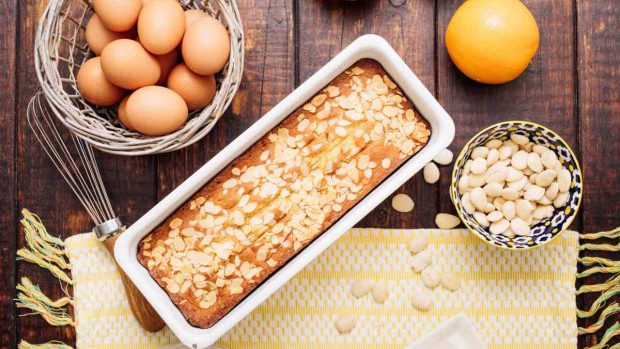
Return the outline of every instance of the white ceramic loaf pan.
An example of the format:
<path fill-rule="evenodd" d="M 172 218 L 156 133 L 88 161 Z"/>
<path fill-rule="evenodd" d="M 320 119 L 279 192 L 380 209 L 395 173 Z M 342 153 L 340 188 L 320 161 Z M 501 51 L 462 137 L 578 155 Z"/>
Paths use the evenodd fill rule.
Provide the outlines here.
<path fill-rule="evenodd" d="M 366 35 L 359 38 L 335 57 L 202 167 L 167 196 L 121 235 L 115 246 L 115 256 L 119 264 L 171 329 L 186 346 L 194 348 L 205 348 L 212 344 L 284 284 L 402 185 L 451 142 L 455 132 L 453 121 L 428 90 L 386 41 L 377 35 Z M 285 118 L 326 86 L 341 73 L 363 57 L 377 60 L 429 123 L 431 128 L 431 136 L 428 144 L 393 173 L 327 230 L 258 287 L 216 324 L 208 329 L 196 328 L 189 324 L 164 291 L 137 260 L 138 245 L 141 240 L 230 163 L 281 122 Z"/>

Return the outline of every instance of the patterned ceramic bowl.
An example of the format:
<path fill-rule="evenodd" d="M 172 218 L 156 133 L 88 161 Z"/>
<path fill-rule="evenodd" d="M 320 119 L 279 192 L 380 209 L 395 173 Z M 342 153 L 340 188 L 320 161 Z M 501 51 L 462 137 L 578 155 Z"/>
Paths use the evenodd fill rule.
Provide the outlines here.
<path fill-rule="evenodd" d="M 523 121 L 506 121 L 491 126 L 481 131 L 468 142 L 459 155 L 455 162 L 451 181 L 450 196 L 462 221 L 470 231 L 486 242 L 494 246 L 509 249 L 526 249 L 540 246 L 550 241 L 570 226 L 576 215 L 581 202 L 583 187 L 583 177 L 575 155 L 568 145 L 559 135 L 545 127 L 534 123 Z M 478 146 L 486 144 L 490 140 L 494 139 L 507 140 L 513 132 L 526 136 L 534 143 L 544 145 L 555 152 L 559 160 L 571 173 L 571 183 L 569 191 L 569 199 L 565 205 L 554 210 L 552 217 L 543 220 L 531 227 L 531 236 L 521 236 L 509 237 L 502 235 L 494 235 L 486 228 L 481 226 L 472 215 L 466 212 L 462 206 L 460 193 L 458 193 L 457 184 L 462 175 L 465 163 L 469 160 L 473 149 Z"/>

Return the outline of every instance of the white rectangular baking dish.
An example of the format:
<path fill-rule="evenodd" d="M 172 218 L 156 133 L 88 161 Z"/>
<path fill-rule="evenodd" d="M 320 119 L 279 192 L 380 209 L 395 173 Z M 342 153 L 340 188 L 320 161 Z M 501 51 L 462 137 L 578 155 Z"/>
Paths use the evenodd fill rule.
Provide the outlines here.
<path fill-rule="evenodd" d="M 209 161 L 124 232 L 116 242 L 115 255 L 117 262 L 184 345 L 194 348 L 205 348 L 212 344 L 290 279 L 422 168 L 429 161 L 452 142 L 455 131 L 452 119 L 389 44 L 381 37 L 374 35 L 363 35 L 346 48 Z M 138 242 L 148 234 L 231 162 L 281 122 L 285 118 L 327 85 L 338 75 L 362 58 L 369 58 L 377 60 L 429 123 L 431 128 L 431 136 L 428 144 L 393 173 L 327 230 L 258 287 L 216 324 L 207 330 L 191 326 L 164 291 L 137 260 Z"/>

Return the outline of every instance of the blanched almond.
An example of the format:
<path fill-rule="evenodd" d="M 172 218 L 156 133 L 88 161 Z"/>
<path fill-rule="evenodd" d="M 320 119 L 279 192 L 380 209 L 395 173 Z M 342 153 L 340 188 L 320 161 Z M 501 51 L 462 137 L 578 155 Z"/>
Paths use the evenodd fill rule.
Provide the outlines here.
<path fill-rule="evenodd" d="M 516 217 L 511 221 L 510 226 L 511 229 L 516 235 L 521 236 L 529 236 L 530 234 L 530 226 L 522 219 L 518 217 Z"/>
<path fill-rule="evenodd" d="M 513 219 L 516 215 L 516 204 L 512 201 L 506 201 L 503 206 L 502 211 L 503 216 L 507 219 L 509 220 Z"/>
<path fill-rule="evenodd" d="M 434 288 L 438 286 L 440 282 L 441 281 L 439 272 L 432 266 L 427 267 L 429 268 L 424 269 L 421 273 L 421 277 L 423 282 L 426 287 L 430 288 Z"/>
<path fill-rule="evenodd" d="M 442 213 L 438 213 L 435 219 L 435 222 L 438 227 L 442 229 L 450 229 L 454 228 L 460 224 L 461 222 L 459 217 L 450 214 Z"/>
<path fill-rule="evenodd" d="M 473 149 L 470 157 L 473 159 L 484 158 L 485 160 L 489 152 L 489 148 L 488 148 L 484 146 L 479 146 Z"/>
<path fill-rule="evenodd" d="M 499 159 L 499 153 L 497 149 L 491 149 L 488 154 L 486 159 L 487 161 L 487 165 L 490 166 L 496 163 Z"/>
<path fill-rule="evenodd" d="M 392 207 L 397 211 L 403 213 L 411 212 L 412 211 L 414 207 L 414 203 L 412 199 L 407 195 L 402 193 L 395 195 L 392 199 Z"/>
<path fill-rule="evenodd" d="M 468 192 L 464 194 L 461 199 L 461 203 L 463 207 L 467 213 L 472 214 L 476 211 L 476 209 L 472 203 L 470 197 L 470 192 Z"/>
<path fill-rule="evenodd" d="M 490 223 L 489 222 L 485 213 L 481 212 L 475 212 L 473 215 L 475 220 L 483 227 L 488 227 Z"/>
<path fill-rule="evenodd" d="M 413 307 L 421 311 L 426 311 L 430 310 L 433 304 L 433 300 L 431 295 L 427 290 L 418 289 L 413 292 L 412 303 Z"/>
<path fill-rule="evenodd" d="M 432 256 L 429 250 L 423 250 L 415 255 L 412 259 L 412 269 L 416 272 L 420 273 L 421 272 L 432 263 Z"/>
<path fill-rule="evenodd" d="M 531 185 L 525 192 L 523 197 L 527 200 L 536 201 L 543 197 L 545 193 L 545 189 L 539 186 L 535 185 Z"/>
<path fill-rule="evenodd" d="M 387 285 L 383 282 L 378 282 L 376 283 L 375 283 L 372 289 L 372 293 L 373 297 L 376 303 L 381 304 L 385 303 L 389 295 Z"/>
<path fill-rule="evenodd" d="M 559 191 L 563 193 L 567 192 L 570 188 L 571 180 L 571 176 L 570 172 L 566 169 L 562 169 L 558 174 L 558 181 L 557 179 Z"/>
<path fill-rule="evenodd" d="M 496 235 L 504 233 L 508 228 L 509 228 L 510 224 L 507 219 L 502 219 L 498 221 L 491 224 L 489 229 L 491 233 Z"/>
<path fill-rule="evenodd" d="M 534 152 L 528 154 L 527 159 L 527 166 L 534 171 L 534 172 L 539 173 L 543 171 L 543 165 L 541 161 L 540 155 Z"/>
<path fill-rule="evenodd" d="M 451 273 L 443 273 L 441 276 L 441 285 L 445 288 L 451 291 L 455 291 L 459 289 L 461 286 L 461 281 L 455 274 Z"/>
<path fill-rule="evenodd" d="M 527 163 L 528 153 L 522 150 L 520 150 L 514 154 L 511 159 L 511 165 L 515 168 L 519 170 L 525 170 L 527 167 Z"/>
<path fill-rule="evenodd" d="M 345 334 L 351 332 L 354 328 L 356 324 L 356 318 L 353 316 L 341 316 L 335 321 L 335 326 L 337 330 L 340 334 Z"/>
<path fill-rule="evenodd" d="M 425 166 L 423 170 L 423 176 L 425 181 L 430 184 L 434 184 L 435 183 L 439 180 L 440 174 L 438 167 L 433 163 L 431 162 L 426 165 Z"/>
<path fill-rule="evenodd" d="M 494 139 L 490 140 L 486 143 L 486 147 L 490 149 L 496 149 L 502 146 L 503 142 L 501 140 L 497 139 Z"/>
<path fill-rule="evenodd" d="M 550 169 L 554 169 L 556 166 L 558 162 L 557 156 L 556 155 L 553 151 L 545 149 L 540 155 L 541 155 L 541 161 L 545 168 Z"/>
<path fill-rule="evenodd" d="M 422 234 L 416 234 L 415 236 L 410 239 L 407 245 L 407 248 L 411 253 L 416 254 L 426 249 L 428 245 L 428 240 L 426 236 Z"/>
<path fill-rule="evenodd" d="M 355 298 L 359 298 L 364 296 L 368 294 L 371 290 L 373 286 L 373 282 L 368 280 L 360 280 L 353 282 L 350 289 L 351 293 Z"/>
<path fill-rule="evenodd" d="M 487 215 L 487 220 L 490 222 L 496 222 L 504 218 L 504 215 L 499 211 L 493 211 Z"/>
<path fill-rule="evenodd" d="M 529 138 L 526 136 L 521 135 L 516 133 L 512 133 L 510 136 L 510 139 L 515 143 L 519 145 L 524 145 L 528 143 L 529 142 Z"/>
<path fill-rule="evenodd" d="M 556 198 L 559 191 L 559 186 L 557 182 L 552 182 L 547 188 L 545 192 L 545 195 L 548 199 L 553 200 Z"/>
<path fill-rule="evenodd" d="M 452 162 L 453 158 L 453 154 L 450 150 L 446 149 L 443 149 L 433 160 L 433 161 L 441 165 L 448 165 Z"/>
<path fill-rule="evenodd" d="M 487 201 L 487 196 L 485 192 L 482 188 L 478 187 L 473 189 L 470 194 L 470 199 L 472 203 L 477 209 L 481 211 L 485 209 Z"/>
<path fill-rule="evenodd" d="M 481 157 L 473 160 L 473 162 L 471 166 L 471 172 L 475 174 L 483 174 L 487 170 L 487 166 L 486 159 L 485 159 Z"/>

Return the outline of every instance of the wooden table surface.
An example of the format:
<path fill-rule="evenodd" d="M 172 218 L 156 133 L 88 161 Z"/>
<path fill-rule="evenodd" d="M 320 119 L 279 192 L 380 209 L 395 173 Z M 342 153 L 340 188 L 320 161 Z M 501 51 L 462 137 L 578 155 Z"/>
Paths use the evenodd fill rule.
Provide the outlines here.
<path fill-rule="evenodd" d="M 193 146 L 170 154 L 132 158 L 102 154 L 100 164 L 116 210 L 129 223 L 134 221 L 348 44 L 363 33 L 376 33 L 386 38 L 455 120 L 456 136 L 451 149 L 456 152 L 480 129 L 495 122 L 514 119 L 531 120 L 548 126 L 567 140 L 580 158 L 585 178 L 585 197 L 573 229 L 588 232 L 608 230 L 620 224 L 620 132 L 620 8 L 615 0 L 525 0 L 538 22 L 541 35 L 540 50 L 526 72 L 514 82 L 499 86 L 482 85 L 472 82 L 455 69 L 446 52 L 443 39 L 446 25 L 462 0 L 382 0 L 358 2 L 306 0 L 238 0 L 247 39 L 243 82 L 233 104 L 209 135 Z M 18 224 L 19 210 L 25 207 L 40 215 L 52 234 L 66 237 L 91 229 L 90 219 L 45 156 L 27 126 L 26 107 L 38 84 L 33 67 L 33 42 L 37 22 L 47 0 L 1 0 L 0 8 L 0 186 L 0 348 L 14 348 L 20 337 L 36 344 L 58 338 L 73 344 L 74 329 L 48 326 L 39 316 L 20 317 L 14 306 L 15 284 L 21 276 L 28 276 L 53 298 L 61 296 L 59 284 L 48 272 L 30 264 L 15 261 L 15 250 L 25 242 Z M 448 196 L 449 168 L 443 167 L 440 184 L 427 185 L 419 174 L 398 190 L 413 197 L 416 207 L 412 214 L 397 214 L 386 201 L 361 222 L 360 226 L 407 228 L 432 227 L 436 212 L 454 212 Z M 597 343 L 597 336 L 580 336 L 580 348 Z M 577 299 L 578 305 L 589 304 L 593 297 Z M 587 282 L 602 281 L 605 276 L 594 276 Z"/>

